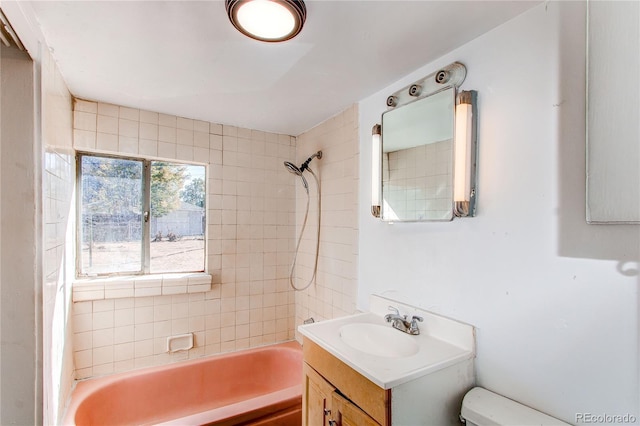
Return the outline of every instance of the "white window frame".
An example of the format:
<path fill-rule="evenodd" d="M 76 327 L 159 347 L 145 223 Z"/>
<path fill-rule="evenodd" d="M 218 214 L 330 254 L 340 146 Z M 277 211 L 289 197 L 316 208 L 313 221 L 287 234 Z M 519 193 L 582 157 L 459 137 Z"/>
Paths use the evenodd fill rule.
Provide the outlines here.
<path fill-rule="evenodd" d="M 207 218 L 207 166 L 203 164 L 184 162 L 173 160 L 156 159 L 89 152 L 77 151 L 76 156 L 76 243 L 76 279 L 95 277 L 106 278 L 112 276 L 159 275 L 166 274 L 161 272 L 151 273 L 150 268 L 150 247 L 151 237 L 150 233 L 151 187 L 151 163 L 156 162 L 164 162 L 174 164 L 181 164 L 193 166 L 200 166 L 205 168 L 204 188 L 205 196 L 205 222 Z M 82 269 L 82 157 L 94 157 L 141 162 L 143 166 L 142 187 L 143 194 L 142 211 L 143 220 L 142 227 L 142 242 L 141 246 L 142 256 L 141 269 L 137 271 L 130 271 L 99 273 L 86 273 Z M 204 243 L 203 270 L 187 270 L 175 272 L 179 274 L 206 273 L 207 233 L 207 227 L 204 226 Z"/>

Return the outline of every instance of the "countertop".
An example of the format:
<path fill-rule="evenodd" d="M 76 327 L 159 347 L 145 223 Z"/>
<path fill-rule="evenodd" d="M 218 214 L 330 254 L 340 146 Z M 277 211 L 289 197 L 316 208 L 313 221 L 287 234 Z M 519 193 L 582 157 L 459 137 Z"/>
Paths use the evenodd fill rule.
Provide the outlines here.
<path fill-rule="evenodd" d="M 311 324 L 302 325 L 298 327 L 300 333 L 339 359 L 383 389 L 389 389 L 425 375 L 474 357 L 473 327 L 430 313 L 425 313 L 414 308 L 413 313 L 426 314 L 424 326 L 421 322 L 421 334 L 416 336 L 407 335 L 418 343 L 418 351 L 414 355 L 399 357 L 388 357 L 376 356 L 354 349 L 343 341 L 340 335 L 340 328 L 348 324 L 359 323 L 377 324 L 392 327 L 384 319 L 383 315 L 367 312 Z M 442 324 L 452 321 L 454 325 L 446 324 L 443 328 L 446 333 L 453 330 L 456 335 L 449 339 L 442 335 L 442 330 L 435 330 Z M 399 334 L 404 332 L 395 329 Z M 472 342 L 468 342 L 468 334 Z M 386 342 L 380 342 L 383 346 Z"/>

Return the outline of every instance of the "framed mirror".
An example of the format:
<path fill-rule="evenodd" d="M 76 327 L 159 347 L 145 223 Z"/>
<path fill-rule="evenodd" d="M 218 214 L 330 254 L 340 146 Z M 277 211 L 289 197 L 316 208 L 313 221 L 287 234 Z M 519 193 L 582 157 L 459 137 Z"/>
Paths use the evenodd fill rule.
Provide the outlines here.
<path fill-rule="evenodd" d="M 398 108 L 387 111 L 382 116 L 382 174 L 382 192 L 381 219 L 388 221 L 423 221 L 427 220 L 446 221 L 453 219 L 453 160 L 455 89 L 451 87 L 433 95 L 422 98 Z"/>
<path fill-rule="evenodd" d="M 387 222 L 450 221 L 455 217 L 475 216 L 476 189 L 475 185 L 477 138 L 477 91 L 457 91 L 466 76 L 466 67 L 456 62 L 393 94 L 387 98 L 387 111 L 382 114 L 381 125 L 375 125 L 372 130 L 372 214 Z"/>

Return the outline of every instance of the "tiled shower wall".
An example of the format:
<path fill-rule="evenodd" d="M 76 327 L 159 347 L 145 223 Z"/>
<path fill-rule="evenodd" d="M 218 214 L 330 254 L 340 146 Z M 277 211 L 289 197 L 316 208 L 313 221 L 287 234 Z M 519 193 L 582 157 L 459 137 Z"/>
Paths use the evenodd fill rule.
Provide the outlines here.
<path fill-rule="evenodd" d="M 74 328 L 67 326 L 71 311 L 71 286 L 74 276 L 74 245 L 71 241 L 74 227 L 74 214 L 73 199 L 75 179 L 75 167 L 72 143 L 72 98 L 48 50 L 43 49 L 41 73 L 42 73 L 42 133 L 44 153 L 44 159 L 42 179 L 43 193 L 44 237 L 43 241 L 44 257 L 43 313 L 43 368 L 44 376 L 43 385 L 44 403 L 43 418 L 44 424 L 58 424 L 62 410 L 71 390 L 74 374 L 72 346 Z"/>
<path fill-rule="evenodd" d="M 323 152 L 323 158 L 313 160 L 310 166 L 320 178 L 322 197 L 319 259 L 317 278 L 307 289 L 296 293 L 296 326 L 312 316 L 316 321 L 350 314 L 356 312 L 358 249 L 358 191 L 359 157 L 358 114 L 357 104 L 297 137 L 297 164 L 302 163 L 308 157 L 319 150 Z M 296 286 L 303 287 L 311 279 L 314 261 L 317 215 L 316 185 L 312 177 L 305 172 L 310 188 L 310 211 L 307 225 L 301 245 L 296 272 Z M 296 237 L 298 236 L 302 225 L 306 208 L 306 196 L 302 185 L 297 178 Z"/>
<path fill-rule="evenodd" d="M 295 219 L 295 181 L 283 166 L 283 162 L 295 159 L 295 137 L 245 129 L 101 103 L 76 100 L 74 111 L 74 145 L 77 150 L 204 164 L 208 166 L 207 237 L 207 270 L 213 277 L 211 291 L 190 294 L 92 300 L 74 303 L 73 315 L 76 378 L 84 378 L 206 355 L 288 340 L 294 337 L 295 294 L 289 289 L 287 278 L 292 251 Z M 165 353 L 166 337 L 193 331 L 196 346 L 187 352 Z"/>

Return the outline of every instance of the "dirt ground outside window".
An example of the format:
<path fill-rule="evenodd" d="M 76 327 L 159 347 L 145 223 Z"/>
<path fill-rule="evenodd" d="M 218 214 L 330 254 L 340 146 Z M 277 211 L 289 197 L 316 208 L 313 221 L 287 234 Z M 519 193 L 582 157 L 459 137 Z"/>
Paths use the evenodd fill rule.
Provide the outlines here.
<path fill-rule="evenodd" d="M 183 237 L 173 241 L 150 241 L 150 273 L 185 272 L 195 272 L 204 271 L 204 239 L 200 237 Z M 133 242 L 106 242 L 94 243 L 91 251 L 86 243 L 82 249 L 85 266 L 90 266 L 92 272 L 100 274 L 114 272 L 114 268 L 119 271 L 134 271 L 139 270 L 141 263 L 141 256 L 142 250 L 140 241 Z"/>

